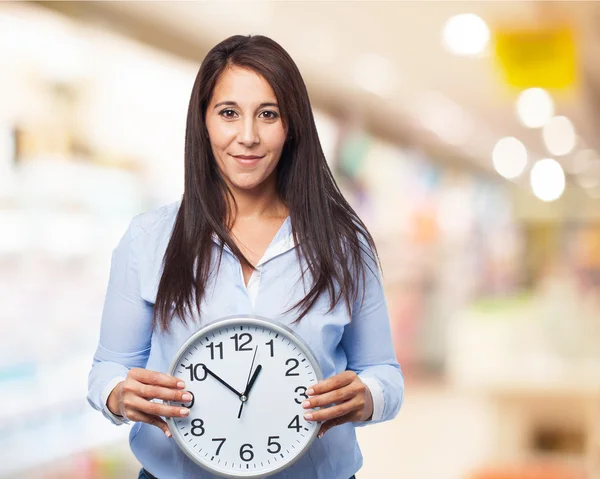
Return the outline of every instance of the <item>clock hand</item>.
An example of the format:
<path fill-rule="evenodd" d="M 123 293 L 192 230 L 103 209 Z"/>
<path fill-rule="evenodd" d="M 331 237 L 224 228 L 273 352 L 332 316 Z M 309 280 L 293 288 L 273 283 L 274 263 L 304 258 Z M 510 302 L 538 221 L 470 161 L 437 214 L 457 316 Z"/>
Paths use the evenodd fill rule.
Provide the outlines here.
<path fill-rule="evenodd" d="M 249 385 L 251 381 L 251 377 L 253 367 L 257 352 L 258 346 L 258 344 L 255 349 L 247 382 L 245 392 L 244 390 L 243 399 L 241 396 L 240 399 L 242 400 L 238 414 L 238 420 L 239 418 L 240 420 L 245 400 L 246 401 L 247 399 L 247 392 L 249 389 Z"/>
<path fill-rule="evenodd" d="M 246 389 L 250 381 L 250 376 L 252 373 L 252 371 L 253 367 L 257 352 L 258 346 L 256 346 L 252 361 L 246 386 Z"/>
<path fill-rule="evenodd" d="M 248 397 L 251 390 L 256 380 L 258 375 L 262 368 L 262 365 L 258 365 L 245 391 L 243 395 L 247 397 Z"/>
<path fill-rule="evenodd" d="M 204 366 L 204 368 L 208 374 L 212 376 L 218 381 L 234 393 L 240 398 L 242 397 L 242 394 L 240 393 L 209 369 L 208 367 Z"/>

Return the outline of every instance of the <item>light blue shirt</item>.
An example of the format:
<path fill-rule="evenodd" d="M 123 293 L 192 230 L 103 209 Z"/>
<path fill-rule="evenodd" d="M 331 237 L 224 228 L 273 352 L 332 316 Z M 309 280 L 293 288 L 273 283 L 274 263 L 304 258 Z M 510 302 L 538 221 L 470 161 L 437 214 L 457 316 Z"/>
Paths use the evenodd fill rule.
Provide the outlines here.
<path fill-rule="evenodd" d="M 347 423 L 333 428 L 321 438 L 314 441 L 306 454 L 289 468 L 270 477 L 279 479 L 348 479 L 361 468 L 362 456 L 355 436 L 355 427 L 390 420 L 398 413 L 403 399 L 404 379 L 392 345 L 388 313 L 378 269 L 371 263 L 374 273 L 367 268 L 365 301 L 354 303 L 350 316 L 343 300 L 329 314 L 329 297 L 324 293 L 305 317 L 296 325 L 294 312 L 284 313 L 305 295 L 289 217 L 285 220 L 245 286 L 240 262 L 226 246 L 217 275 L 211 275 L 199 318 L 184 325 L 176 318 L 170 333 L 152 331 L 151 325 L 154 305 L 162 269 L 162 262 L 179 206 L 178 202 L 135 217 L 113 253 L 110 276 L 103 313 L 99 342 L 89 377 L 88 402 L 115 424 L 123 424 L 123 420 L 113 415 L 106 406 L 108 396 L 116 384 L 125 378 L 130 368 L 137 367 L 167 373 L 172 359 L 183 343 L 200 327 L 224 317 L 241 314 L 253 314 L 278 321 L 289 327 L 309 345 L 321 368 L 324 378 L 349 370 L 355 371 L 370 390 L 374 401 L 373 419 L 363 423 Z M 179 448 L 173 439 L 168 439 L 158 427 L 139 422 L 133 425 L 129 438 L 131 450 L 145 468 L 159 479 L 216 478 L 190 460 Z M 212 269 L 217 267 L 219 245 L 215 242 Z"/>

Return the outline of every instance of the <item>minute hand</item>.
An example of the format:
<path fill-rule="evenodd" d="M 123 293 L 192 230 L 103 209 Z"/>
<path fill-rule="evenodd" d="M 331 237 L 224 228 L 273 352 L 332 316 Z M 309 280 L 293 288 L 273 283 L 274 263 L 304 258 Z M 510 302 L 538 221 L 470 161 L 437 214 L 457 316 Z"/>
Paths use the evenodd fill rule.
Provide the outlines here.
<path fill-rule="evenodd" d="M 226 387 L 234 393 L 240 398 L 242 397 L 242 394 L 240 393 L 217 375 L 208 368 L 208 367 L 204 366 L 204 368 L 208 374 L 209 374 Z"/>

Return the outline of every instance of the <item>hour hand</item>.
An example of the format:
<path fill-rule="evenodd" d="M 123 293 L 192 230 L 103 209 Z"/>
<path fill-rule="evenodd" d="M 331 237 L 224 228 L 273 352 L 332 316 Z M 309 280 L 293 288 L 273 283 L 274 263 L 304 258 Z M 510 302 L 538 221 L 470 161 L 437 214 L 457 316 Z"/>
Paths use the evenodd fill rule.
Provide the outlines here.
<path fill-rule="evenodd" d="M 258 365 L 244 392 L 244 396 L 249 396 L 249 394 L 253 386 L 253 385 L 256 380 L 258 375 L 262 368 L 262 365 Z"/>
<path fill-rule="evenodd" d="M 205 365 L 204 367 L 205 371 L 230 390 L 234 393 L 240 398 L 242 397 L 242 394 L 235 389 L 227 383 L 207 367 Z"/>

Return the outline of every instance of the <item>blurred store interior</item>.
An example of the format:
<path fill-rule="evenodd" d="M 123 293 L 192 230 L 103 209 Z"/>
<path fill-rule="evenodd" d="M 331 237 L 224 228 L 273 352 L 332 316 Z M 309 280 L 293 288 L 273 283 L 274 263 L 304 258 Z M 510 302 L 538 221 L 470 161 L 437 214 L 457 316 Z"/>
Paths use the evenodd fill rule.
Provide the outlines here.
<path fill-rule="evenodd" d="M 406 376 L 405 406 L 394 421 L 357 431 L 366 461 L 358 479 L 600 479 L 600 91 L 600 2 L 254 2 L 0 2 L 0 398 L 0 477 L 4 479 L 103 479 L 136 477 L 139 465 L 127 447 L 128 426 L 114 427 L 86 403 L 87 375 L 96 345 L 111 253 L 132 215 L 177 200 L 182 192 L 185 117 L 192 85 L 203 56 L 215 44 L 232 34 L 261 33 L 272 37 L 291 53 L 306 80 L 326 155 L 342 189 L 372 231 L 380 252 L 397 355 Z"/>

